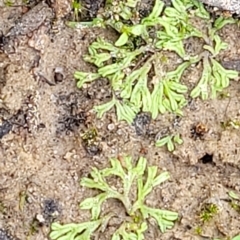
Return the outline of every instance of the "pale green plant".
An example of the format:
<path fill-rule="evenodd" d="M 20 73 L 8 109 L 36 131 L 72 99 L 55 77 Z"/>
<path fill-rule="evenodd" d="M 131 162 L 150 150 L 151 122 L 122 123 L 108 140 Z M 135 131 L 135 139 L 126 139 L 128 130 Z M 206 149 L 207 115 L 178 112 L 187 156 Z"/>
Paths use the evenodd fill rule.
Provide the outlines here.
<path fill-rule="evenodd" d="M 240 235 L 238 235 L 232 238 L 229 237 L 227 238 L 222 239 L 218 238 L 217 239 L 215 238 L 212 240 L 240 240 Z"/>
<path fill-rule="evenodd" d="M 234 240 L 240 240 L 240 235 L 238 235 L 233 238 L 231 239 Z"/>
<path fill-rule="evenodd" d="M 144 239 L 144 233 L 148 228 L 148 219 L 153 217 L 162 233 L 174 226 L 174 222 L 178 217 L 178 213 L 147 206 L 145 202 L 148 195 L 152 192 L 153 188 L 157 186 L 170 178 L 169 172 L 164 172 L 158 175 L 156 166 L 147 167 L 147 162 L 145 158 L 140 157 L 135 167 L 133 164 L 131 157 L 124 157 L 121 162 L 117 159 L 111 159 L 111 167 L 100 170 L 93 168 L 90 177 L 86 177 L 81 180 L 81 186 L 93 189 L 97 189 L 101 192 L 93 197 L 87 198 L 81 202 L 80 207 L 82 209 L 91 211 L 91 221 L 78 224 L 71 223 L 62 225 L 58 223 L 53 223 L 51 227 L 50 239 L 65 239 L 69 240 L 84 239 L 89 240 L 94 231 L 98 229 L 104 231 L 110 218 L 113 217 L 113 212 L 111 215 L 101 216 L 102 204 L 110 198 L 116 199 L 122 203 L 126 212 L 126 217 L 112 236 L 112 240 L 128 239 L 135 240 L 133 239 L 140 240 Z M 109 177 L 118 177 L 122 183 L 122 190 L 120 191 L 113 186 L 109 185 L 108 180 Z M 137 189 L 136 198 L 132 200 L 132 194 L 134 191 L 134 185 Z"/>
<path fill-rule="evenodd" d="M 240 200 L 240 198 L 235 192 L 231 191 L 229 191 L 228 194 L 231 199 L 236 200 Z"/>
<path fill-rule="evenodd" d="M 203 100 L 209 99 L 209 93 L 211 93 L 211 98 L 216 98 L 218 92 L 222 92 L 226 88 L 229 86 L 230 79 L 236 79 L 238 76 L 238 72 L 236 71 L 226 69 L 215 59 L 219 53 L 223 50 L 227 49 L 228 45 L 220 39 L 221 38 L 215 33 L 227 24 L 234 23 L 234 19 L 224 19 L 223 17 L 219 17 L 214 24 L 214 28 L 209 30 L 209 36 L 210 34 L 209 40 L 211 43 L 203 47 L 207 52 L 203 56 L 202 63 L 203 61 L 203 70 L 201 78 L 197 85 L 191 92 L 190 96 L 193 98 L 200 96 Z"/>
<path fill-rule="evenodd" d="M 12 0 L 5 0 L 3 1 L 4 5 L 4 6 L 8 7 L 12 7 L 14 5 L 14 1 Z"/>
<path fill-rule="evenodd" d="M 97 220 L 94 220 L 77 224 L 73 223 L 65 224 L 62 225 L 56 222 L 51 225 L 51 232 L 49 236 L 52 240 L 58 239 L 59 240 L 82 240 L 82 239 L 86 240 L 90 240 L 91 235 L 93 234 L 95 230 L 97 230 L 100 226 L 104 226 L 109 220 L 111 216 L 106 216 L 102 218 Z"/>
<path fill-rule="evenodd" d="M 104 27 L 109 26 L 116 30 L 120 35 L 116 42 L 112 43 L 100 37 L 88 47 L 88 55 L 84 56 L 84 60 L 95 65 L 97 69 L 96 73 L 92 73 L 76 71 L 74 75 L 77 80 L 77 85 L 79 88 L 100 78 L 105 78 L 109 80 L 112 88 L 112 100 L 94 108 L 98 117 L 102 117 L 104 113 L 115 107 L 118 120 L 124 120 L 131 124 L 138 112 L 142 111 L 151 113 L 154 120 L 160 114 L 167 112 L 183 115 L 182 108 L 187 104 L 186 95 L 190 92 L 185 84 L 181 82 L 184 71 L 190 66 L 194 64 L 202 63 L 203 67 L 203 71 L 200 80 L 190 93 L 191 98 L 201 97 L 202 99 L 215 98 L 218 92 L 222 92 L 228 86 L 231 79 L 237 78 L 238 72 L 224 69 L 216 59 L 220 52 L 228 47 L 222 40 L 216 32 L 227 24 L 236 22 L 232 19 L 225 19 L 221 17 L 216 20 L 213 26 L 209 23 L 210 16 L 204 8 L 203 4 L 196 0 L 172 0 L 172 7 L 165 7 L 163 1 L 159 0 L 155 0 L 154 7 L 149 15 L 141 18 L 137 12 L 139 0 L 119 1 L 113 1 L 109 0 L 106 4 L 106 11 L 90 24 Z M 203 53 L 194 57 L 187 55 L 184 46 L 184 41 L 191 37 L 195 37 L 204 39 L 206 43 L 203 48 Z M 170 51 L 174 52 L 182 59 L 182 63 L 171 72 L 167 72 L 163 69 L 166 62 L 166 51 Z M 206 21 L 206 27 L 205 31 L 201 31 L 194 26 L 191 19 L 199 17 Z"/>
<path fill-rule="evenodd" d="M 228 194 L 230 198 L 230 204 L 233 209 L 239 213 L 240 213 L 240 199 L 239 195 L 238 195 L 234 192 L 233 191 L 229 191 Z"/>
<path fill-rule="evenodd" d="M 174 151 L 175 147 L 176 144 L 180 145 L 184 142 L 183 141 L 181 137 L 180 134 L 176 134 L 174 135 L 169 135 L 162 138 L 156 141 L 156 145 L 157 147 L 161 147 L 166 145 L 167 146 L 167 150 L 171 152 Z"/>

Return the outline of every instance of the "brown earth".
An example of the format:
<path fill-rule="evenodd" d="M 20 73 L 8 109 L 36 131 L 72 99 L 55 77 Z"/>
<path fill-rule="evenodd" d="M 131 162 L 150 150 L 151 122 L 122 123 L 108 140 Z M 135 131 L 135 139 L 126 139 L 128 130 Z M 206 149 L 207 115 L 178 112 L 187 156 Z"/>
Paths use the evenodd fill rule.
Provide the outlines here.
<path fill-rule="evenodd" d="M 54 219 L 64 223 L 85 221 L 89 219 L 89 212 L 79 210 L 79 203 L 93 192 L 80 187 L 79 182 L 82 177 L 87 176 L 93 166 L 101 169 L 109 165 L 109 158 L 127 155 L 131 155 L 135 160 L 142 155 L 148 159 L 148 164 L 158 166 L 159 171 L 166 170 L 171 174 L 171 180 L 156 188 L 148 198 L 148 205 L 178 212 L 180 216 L 174 227 L 163 235 L 152 221 L 144 239 L 157 239 L 161 240 L 178 239 L 185 240 L 223 238 L 232 237 L 240 233 L 240 214 L 230 206 L 228 192 L 232 190 L 240 195 L 240 159 L 239 155 L 240 145 L 239 130 L 231 127 L 222 128 L 222 124 L 230 120 L 240 121 L 240 108 L 239 87 L 237 82 L 232 82 L 227 91 L 231 97 L 206 101 L 196 100 L 190 101 L 181 118 L 170 115 L 160 116 L 153 122 L 146 113 L 139 114 L 134 124 L 130 126 L 123 122 L 117 122 L 115 112 L 111 111 L 101 119 L 97 119 L 95 113 L 91 110 L 94 105 L 104 102 L 111 94 L 108 84 L 105 80 L 99 80 L 81 90 L 77 89 L 73 74 L 75 70 L 90 71 L 95 69 L 83 61 L 82 56 L 87 50 L 88 44 L 98 36 L 116 38 L 109 30 L 93 29 L 72 29 L 65 26 L 63 19 L 71 17 L 71 8 L 67 0 L 59 0 L 50 6 L 40 2 L 30 10 L 25 7 L 16 6 L 6 7 L 0 0 L 0 29 L 2 33 L 0 40 L 1 49 L 0 58 L 0 219 L 0 240 L 19 239 L 34 239 L 39 240 L 48 239 L 49 225 Z M 228 25 L 221 32 L 221 37 L 230 45 L 221 55 L 220 60 L 230 68 L 239 69 L 240 39 L 240 28 L 235 25 Z M 165 148 L 155 148 L 155 140 L 169 129 L 181 133 L 184 143 L 172 153 L 167 152 Z M 204 204 L 216 204 L 219 210 L 217 215 L 209 222 L 203 225 L 201 236 L 197 235 L 195 229 L 201 225 L 199 215 Z M 187 85 L 192 86 L 197 82 L 202 70 L 200 66 L 193 66 L 186 72 Z M 86 146 L 81 137 L 84 133 L 97 129 L 97 138 L 94 144 Z M 87 1 L 86 6 L 92 12 L 86 16 L 92 18 L 103 1 Z M 122 206 L 110 200 L 106 208 L 120 215 L 124 214 Z M 104 234 L 97 235 L 94 239 L 111 239 L 114 228 L 110 225 Z M 208 129 L 202 138 L 196 135 L 196 128 L 200 124 Z M 192 40 L 189 44 L 189 52 L 199 49 L 199 41 Z M 176 56 L 168 55 L 172 62 L 176 62 Z M 22 4 L 16 1 L 15 5 Z M 17 25 L 16 21 L 23 23 Z"/>

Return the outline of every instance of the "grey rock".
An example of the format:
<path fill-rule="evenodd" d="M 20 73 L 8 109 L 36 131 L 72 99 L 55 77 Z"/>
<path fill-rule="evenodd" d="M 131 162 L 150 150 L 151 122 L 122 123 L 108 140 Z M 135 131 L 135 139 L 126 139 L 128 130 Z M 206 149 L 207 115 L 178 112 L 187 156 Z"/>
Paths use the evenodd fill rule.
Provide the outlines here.
<path fill-rule="evenodd" d="M 53 13 L 51 8 L 43 1 L 37 5 L 30 10 L 19 19 L 14 26 L 9 31 L 6 36 L 8 37 L 11 36 L 27 35 L 27 34 L 31 33 L 36 30 L 42 25 L 49 20 L 53 18 Z"/>
<path fill-rule="evenodd" d="M 225 10 L 230 11 L 230 12 L 239 14 L 240 12 L 240 1 L 238 0 L 199 0 L 202 2 L 211 6 L 217 7 L 223 10 Z"/>

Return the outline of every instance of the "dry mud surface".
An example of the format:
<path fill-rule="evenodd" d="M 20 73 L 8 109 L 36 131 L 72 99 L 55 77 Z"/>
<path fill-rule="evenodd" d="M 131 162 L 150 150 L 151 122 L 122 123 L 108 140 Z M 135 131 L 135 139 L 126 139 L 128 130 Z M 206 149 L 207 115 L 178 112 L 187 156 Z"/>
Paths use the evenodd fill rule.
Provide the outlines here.
<path fill-rule="evenodd" d="M 93 166 L 103 168 L 109 165 L 109 158 L 130 155 L 136 160 L 140 156 L 145 156 L 148 160 L 148 164 L 158 166 L 159 171 L 166 170 L 170 172 L 171 180 L 156 188 L 148 198 L 148 205 L 178 212 L 180 217 L 173 228 L 162 235 L 152 221 L 144 239 L 168 240 L 173 239 L 207 239 L 232 237 L 240 233 L 240 214 L 230 206 L 228 193 L 231 189 L 240 195 L 240 146 L 239 129 L 223 128 L 220 124 L 232 119 L 240 122 L 240 90 L 239 83 L 233 81 L 227 91 L 231 97 L 202 102 L 198 100 L 191 101 L 184 111 L 184 117 L 177 118 L 170 115 L 160 116 L 153 122 L 146 113 L 139 114 L 134 124 L 130 126 L 122 122 L 117 122 L 114 110 L 108 113 L 101 119 L 97 119 L 95 113 L 91 110 L 93 105 L 104 102 L 111 94 L 108 83 L 101 79 L 81 90 L 77 89 L 73 74 L 75 70 L 89 71 L 94 68 L 83 61 L 82 56 L 87 50 L 87 46 L 98 36 L 115 37 L 107 31 L 96 29 L 72 29 L 65 26 L 62 19 L 68 15 L 71 9 L 68 0 L 57 0 L 50 8 L 47 4 L 39 3 L 30 10 L 20 7 L 5 7 L 0 0 L 0 29 L 2 34 L 0 43 L 3 50 L 0 56 L 0 240 L 33 239 L 39 240 L 48 239 L 49 225 L 55 219 L 64 223 L 85 221 L 89 219 L 89 213 L 79 210 L 79 202 L 94 193 L 80 187 L 79 182 L 82 177 L 87 176 Z M 240 28 L 235 25 L 228 25 L 221 32 L 221 37 L 229 44 L 229 48 L 221 54 L 221 59 L 230 68 L 239 69 L 240 43 Z M 166 149 L 154 147 L 155 139 L 169 128 L 181 133 L 184 143 L 172 153 L 168 153 Z M 202 227 L 202 236 L 197 235 L 195 229 L 200 224 L 199 215 L 203 205 L 213 203 L 218 206 L 219 212 L 213 219 Z M 87 146 L 82 140 L 81 135 L 92 129 L 96 129 L 98 134 L 96 142 Z M 201 72 L 201 67 L 195 66 L 188 70 L 187 74 L 191 84 L 195 84 Z M 110 200 L 105 208 L 119 215 L 125 214 L 122 206 Z M 208 130 L 201 139 L 194 135 L 193 130 L 201 122 Z M 99 234 L 92 239 L 109 239 L 114 230 L 114 226 L 109 226 L 104 234 Z M 98 9 L 102 2 L 86 1 L 89 8 Z M 194 50 L 198 48 L 199 43 L 194 41 L 188 45 Z M 54 24 L 53 18 L 57 19 Z"/>

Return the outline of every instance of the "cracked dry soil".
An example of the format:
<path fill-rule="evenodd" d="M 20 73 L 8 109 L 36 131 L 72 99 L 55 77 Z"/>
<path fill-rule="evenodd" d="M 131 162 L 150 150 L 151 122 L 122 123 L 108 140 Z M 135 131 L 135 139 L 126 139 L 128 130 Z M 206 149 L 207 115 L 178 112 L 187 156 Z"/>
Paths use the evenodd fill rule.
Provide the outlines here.
<path fill-rule="evenodd" d="M 147 199 L 149 205 L 178 212 L 180 217 L 173 228 L 162 235 L 154 222 L 150 223 L 144 239 L 170 240 L 207 239 L 232 237 L 240 233 L 240 213 L 231 207 L 227 193 L 232 190 L 240 195 L 240 161 L 239 150 L 240 144 L 239 129 L 223 128 L 221 124 L 231 119 L 240 121 L 240 88 L 238 82 L 232 82 L 227 90 L 231 97 L 203 102 L 199 100 L 190 101 L 184 112 L 184 116 L 179 118 L 169 115 L 159 116 L 155 122 L 145 113 L 139 114 L 132 126 L 116 121 L 115 111 L 107 113 L 102 119 L 97 119 L 95 113 L 91 111 L 93 105 L 103 102 L 112 96 L 107 81 L 101 79 L 81 90 L 77 89 L 73 74 L 75 70 L 92 71 L 93 67 L 82 60 L 82 55 L 86 53 L 88 44 L 98 36 L 104 36 L 115 39 L 115 35 L 108 30 L 92 29 L 72 29 L 64 26 L 64 19 L 69 18 L 71 8 L 68 0 L 58 0 L 51 2 L 31 1 L 32 7 L 5 7 L 0 0 L 0 48 L 0 130 L 0 240 L 33 239 L 39 240 L 48 239 L 49 227 L 52 221 L 57 220 L 65 223 L 89 220 L 89 212 L 79 210 L 79 202 L 95 192 L 81 188 L 78 183 L 83 176 L 87 176 L 93 166 L 100 168 L 108 166 L 109 157 L 131 155 L 136 159 L 140 156 L 146 156 L 149 165 L 158 165 L 159 171 L 166 170 L 170 172 L 171 180 L 156 188 Z M 220 59 L 228 68 L 239 69 L 240 43 L 240 28 L 234 25 L 228 25 L 221 32 L 221 37 L 229 44 L 229 48 L 221 54 Z M 154 143 L 156 138 L 168 131 L 169 128 L 181 133 L 184 143 L 172 153 L 168 153 L 165 148 L 155 148 Z M 200 225 L 199 215 L 204 205 L 213 203 L 218 206 L 219 212 L 211 221 L 203 225 L 201 236 L 196 234 L 195 228 Z M 201 72 L 201 66 L 193 66 L 187 72 L 185 77 L 189 80 L 189 86 L 193 86 Z M 124 208 L 115 201 L 109 201 L 103 209 L 116 213 L 119 217 L 125 216 Z M 108 240 L 116 227 L 116 223 L 110 222 L 104 234 L 99 232 L 93 239 Z M 104 1 L 84 1 L 91 14 L 86 14 L 86 18 L 93 16 Z M 97 129 L 97 137 L 89 144 L 83 141 L 81 136 L 92 131 Z M 190 52 L 198 49 L 199 41 L 193 40 L 187 43 Z M 207 131 L 202 134 L 198 132 L 199 124 L 205 125 Z M 169 54 L 171 61 L 176 63 L 176 56 Z M 22 4 L 16 1 L 16 5 Z"/>

